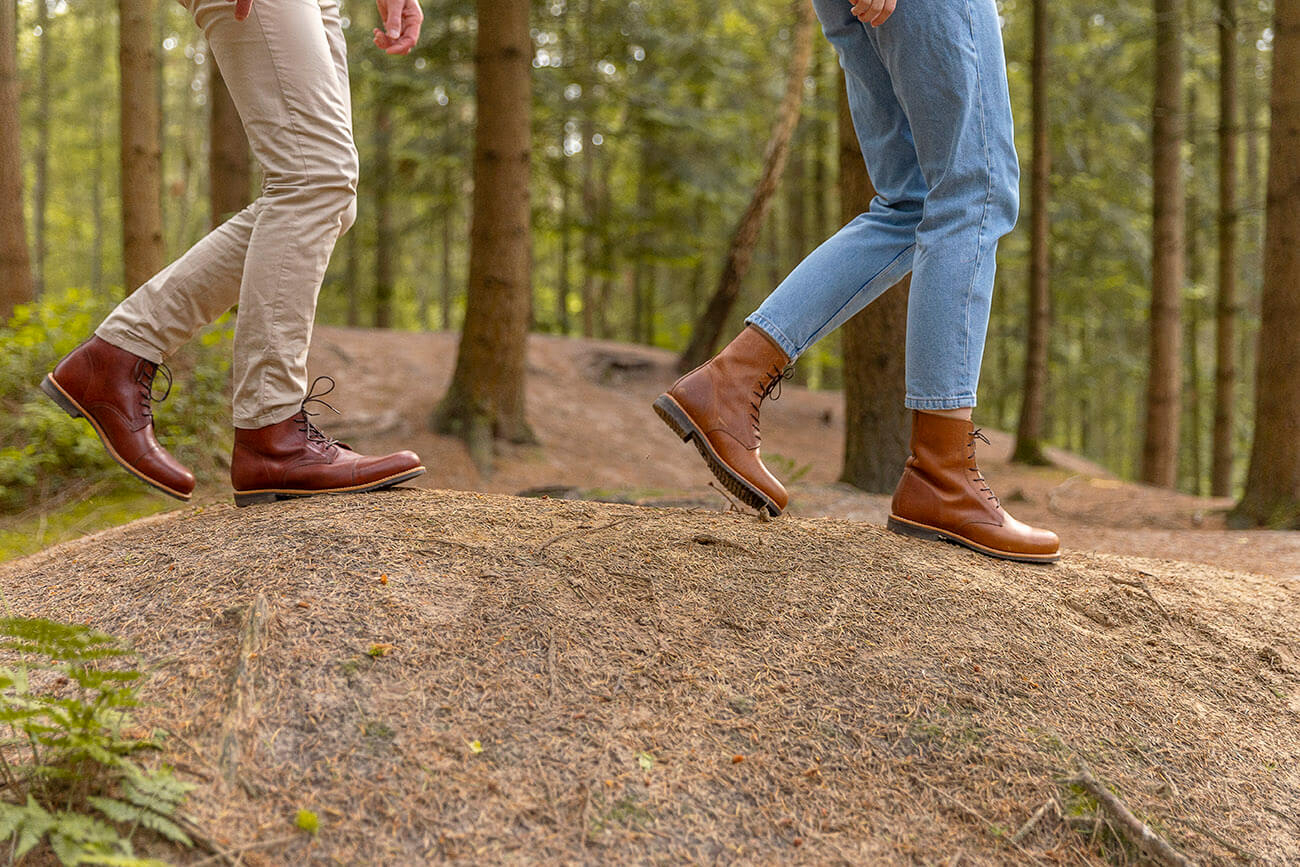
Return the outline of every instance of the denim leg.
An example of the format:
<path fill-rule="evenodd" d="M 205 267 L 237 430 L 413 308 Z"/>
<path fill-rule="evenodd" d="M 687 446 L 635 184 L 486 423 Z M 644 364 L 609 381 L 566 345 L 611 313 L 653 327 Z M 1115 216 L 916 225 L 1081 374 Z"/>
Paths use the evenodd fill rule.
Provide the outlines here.
<path fill-rule="evenodd" d="M 1013 227 L 1018 212 L 1018 171 L 1000 30 L 994 0 L 905 0 L 880 28 L 869 28 L 852 17 L 847 0 L 813 0 L 820 20 L 845 69 L 850 106 L 867 167 L 879 193 L 867 213 L 854 220 L 801 263 L 748 321 L 770 333 L 793 358 L 913 270 L 907 338 L 907 406 L 918 409 L 948 409 L 974 405 L 991 300 L 997 241 Z"/>
<path fill-rule="evenodd" d="M 852 16 L 849 0 L 813 0 L 824 33 L 835 48 L 846 77 L 849 105 L 857 137 L 876 193 L 868 209 L 809 254 L 746 321 L 768 333 L 793 361 L 817 341 L 829 334 L 903 278 L 912 269 L 917 228 L 920 223 L 927 189 L 916 152 L 910 126 L 869 30 Z"/>

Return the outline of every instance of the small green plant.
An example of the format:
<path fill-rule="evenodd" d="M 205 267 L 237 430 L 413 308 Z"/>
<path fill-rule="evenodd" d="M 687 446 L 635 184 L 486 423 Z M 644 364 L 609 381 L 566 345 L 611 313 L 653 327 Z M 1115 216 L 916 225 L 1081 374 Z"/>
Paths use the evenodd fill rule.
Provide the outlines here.
<path fill-rule="evenodd" d="M 319 830 L 319 819 L 316 813 L 305 809 L 301 809 L 297 811 L 295 822 L 296 827 L 305 832 L 314 836 L 318 834 Z"/>
<path fill-rule="evenodd" d="M 8 800 L 0 800 L 0 844 L 9 841 L 11 864 L 45 840 L 63 865 L 156 865 L 162 862 L 135 857 L 132 840 L 141 827 L 186 847 L 192 843 L 177 822 L 177 812 L 192 785 L 177 779 L 168 768 L 147 769 L 136 760 L 137 753 L 160 748 L 155 739 L 128 736 L 142 674 L 133 665 L 139 658 L 105 634 L 86 627 L 38 619 L 0 618 L 0 649 L 16 657 L 16 664 L 0 669 L 0 773 Z"/>

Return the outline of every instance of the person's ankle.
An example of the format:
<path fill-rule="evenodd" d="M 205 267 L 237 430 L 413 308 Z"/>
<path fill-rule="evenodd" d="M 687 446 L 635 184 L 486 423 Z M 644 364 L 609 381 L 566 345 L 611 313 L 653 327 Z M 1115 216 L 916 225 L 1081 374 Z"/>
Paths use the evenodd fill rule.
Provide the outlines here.
<path fill-rule="evenodd" d="M 972 416 L 973 406 L 953 409 L 932 409 L 920 410 L 921 412 L 947 418 L 951 418 L 968 421 L 972 421 Z"/>

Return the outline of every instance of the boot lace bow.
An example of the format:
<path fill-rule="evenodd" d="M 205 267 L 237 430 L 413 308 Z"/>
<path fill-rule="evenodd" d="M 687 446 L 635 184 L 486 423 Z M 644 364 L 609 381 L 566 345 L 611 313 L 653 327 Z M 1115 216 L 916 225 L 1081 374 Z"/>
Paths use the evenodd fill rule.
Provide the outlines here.
<path fill-rule="evenodd" d="M 339 411 L 322 398 L 334 390 L 336 386 L 335 380 L 325 374 L 314 379 L 302 403 L 300 413 L 297 419 L 299 423 L 299 430 L 305 434 L 309 442 L 316 443 L 326 449 L 332 446 L 344 446 L 338 440 L 327 435 L 314 424 L 311 419 L 322 414 L 306 409 L 309 403 L 319 404 L 337 415 L 342 415 Z M 317 394 L 316 388 L 323 381 L 327 381 L 328 387 Z"/>

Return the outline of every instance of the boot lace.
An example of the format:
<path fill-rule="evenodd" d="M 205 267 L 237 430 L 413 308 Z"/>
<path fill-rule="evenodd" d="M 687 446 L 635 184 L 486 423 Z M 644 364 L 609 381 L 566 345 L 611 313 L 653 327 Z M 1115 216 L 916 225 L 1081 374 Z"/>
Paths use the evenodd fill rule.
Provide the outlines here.
<path fill-rule="evenodd" d="M 974 481 L 978 486 L 978 490 L 986 494 L 988 500 L 994 502 L 995 506 L 1000 509 L 1000 500 L 991 490 L 978 467 L 976 461 L 976 440 L 982 441 L 986 444 L 991 444 L 989 439 L 982 433 L 982 429 L 976 428 L 972 430 L 968 444 L 970 450 L 968 471 L 974 473 Z"/>
<path fill-rule="evenodd" d="M 312 382 L 307 395 L 303 400 L 300 412 L 296 419 L 299 423 L 299 430 L 305 434 L 309 442 L 320 444 L 324 449 L 340 444 L 338 440 L 329 436 L 315 426 L 311 419 L 321 414 L 307 409 L 309 403 L 319 404 L 338 415 L 342 415 L 337 409 L 322 398 L 335 390 L 336 383 L 331 377 L 323 375 L 318 377 Z M 323 381 L 328 381 L 328 387 L 318 394 L 316 390 L 318 384 Z"/>
<path fill-rule="evenodd" d="M 134 380 L 139 387 L 140 405 L 143 416 L 152 420 L 152 404 L 162 402 L 168 398 L 173 383 L 172 374 L 166 364 L 162 363 L 156 364 L 141 358 L 136 363 L 133 373 Z M 154 380 L 160 372 L 166 380 L 166 386 L 161 396 L 157 396 L 154 387 Z"/>
<path fill-rule="evenodd" d="M 762 402 L 769 398 L 773 401 L 779 400 L 781 393 L 781 387 L 783 382 L 792 378 L 794 374 L 794 369 L 792 365 L 784 368 L 774 365 L 772 370 L 767 372 L 765 376 L 767 380 L 760 388 L 756 388 L 752 396 L 750 416 L 756 441 L 761 441 L 761 436 L 759 428 L 759 413 Z"/>

